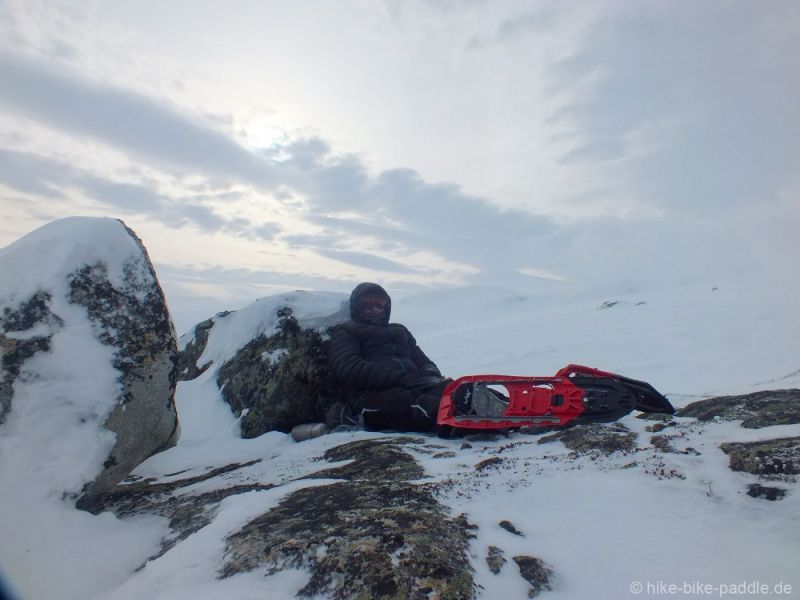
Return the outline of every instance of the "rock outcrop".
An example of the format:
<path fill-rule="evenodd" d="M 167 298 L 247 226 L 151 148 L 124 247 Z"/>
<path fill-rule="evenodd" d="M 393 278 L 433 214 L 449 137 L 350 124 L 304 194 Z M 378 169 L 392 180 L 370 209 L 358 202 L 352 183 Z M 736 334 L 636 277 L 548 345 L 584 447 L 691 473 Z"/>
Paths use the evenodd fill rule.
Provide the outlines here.
<path fill-rule="evenodd" d="M 436 497 L 436 485 L 424 484 L 425 473 L 408 450 L 427 445 L 428 439 L 408 436 L 361 440 L 332 447 L 320 457 L 320 469 L 297 479 L 332 479 L 330 484 L 304 487 L 285 496 L 278 506 L 263 513 L 226 537 L 224 562 L 216 575 L 219 579 L 265 567 L 268 575 L 289 568 L 303 568 L 309 571 L 309 581 L 297 594 L 303 597 L 359 598 L 436 598 L 456 600 L 472 599 L 476 592 L 468 550 L 473 528 L 464 517 L 452 518 Z M 222 499 L 251 491 L 271 489 L 269 485 L 246 484 L 230 485 L 230 479 L 254 464 L 250 462 L 213 470 L 207 474 L 163 484 L 140 480 L 122 484 L 103 496 L 94 511 L 111 510 L 121 517 L 136 514 L 154 514 L 168 518 L 173 532 L 154 559 L 209 523 Z M 220 488 L 192 495 L 189 487 L 216 479 Z M 220 485 L 223 476 L 228 478 L 228 485 Z M 345 465 L 329 467 L 325 463 L 341 463 Z"/>
<path fill-rule="evenodd" d="M 4 279 L 0 288 L 0 345 L 2 349 L 3 377 L 0 389 L 0 437 L 17 437 L 17 443 L 30 443 L 45 461 L 49 456 L 57 464 L 75 460 L 74 468 L 81 479 L 61 492 L 83 495 L 78 503 L 83 505 L 124 478 L 134 467 L 153 454 L 174 444 L 179 433 L 175 402 L 177 344 L 165 299 L 146 251 L 138 237 L 120 221 L 112 219 L 73 218 L 52 222 L 1 251 L 0 264 Z"/>
<path fill-rule="evenodd" d="M 742 420 L 742 427 L 749 428 L 760 428 L 778 425 L 800 423 L 800 388 L 762 391 L 744 395 L 715 397 L 691 403 L 677 411 L 676 415 L 680 417 L 692 417 L 702 421 L 708 421 L 717 418 L 723 420 Z"/>
<path fill-rule="evenodd" d="M 538 440 L 540 444 L 560 441 L 568 448 L 577 454 L 611 454 L 617 452 L 629 452 L 634 449 L 637 435 L 619 422 L 607 426 L 595 423 L 575 426 L 543 437 Z"/>
<path fill-rule="evenodd" d="M 307 292 L 296 292 L 263 300 L 240 311 L 222 313 L 197 325 L 191 337 L 185 341 L 180 361 L 182 380 L 195 379 L 211 368 L 222 397 L 240 421 L 242 438 L 253 438 L 269 431 L 289 432 L 295 425 L 324 420 L 325 410 L 345 393 L 329 372 L 327 362 L 327 350 L 330 328 L 348 318 L 345 295 Z M 211 336 L 226 336 L 225 330 L 238 330 L 238 323 L 249 321 L 261 324 L 252 330 L 251 335 L 240 338 L 230 345 L 235 350 L 228 354 L 209 358 L 205 351 Z M 308 318 L 307 311 L 302 310 L 299 318 L 295 314 L 298 304 L 316 304 L 313 318 Z"/>

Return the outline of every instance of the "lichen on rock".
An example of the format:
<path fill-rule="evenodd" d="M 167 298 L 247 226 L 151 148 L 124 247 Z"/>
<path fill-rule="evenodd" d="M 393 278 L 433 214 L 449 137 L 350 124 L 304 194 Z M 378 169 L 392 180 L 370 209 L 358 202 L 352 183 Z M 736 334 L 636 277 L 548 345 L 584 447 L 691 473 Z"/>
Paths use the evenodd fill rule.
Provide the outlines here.
<path fill-rule="evenodd" d="M 490 545 L 487 552 L 486 561 L 487 565 L 492 573 L 496 575 L 500 573 L 507 560 L 505 559 L 503 550 L 496 546 Z"/>
<path fill-rule="evenodd" d="M 2 378 L 0 382 L 0 425 L 4 420 L 6 415 L 11 408 L 14 382 L 20 374 L 24 362 L 38 352 L 47 352 L 50 348 L 50 343 L 53 333 L 63 325 L 63 320 L 49 310 L 50 295 L 44 291 L 40 291 L 16 307 L 5 306 L 0 317 L 0 357 L 2 357 Z"/>
<path fill-rule="evenodd" d="M 326 409 L 345 393 L 329 372 L 327 361 L 327 340 L 323 331 L 301 327 L 289 306 L 278 309 L 278 331 L 271 335 L 261 334 L 238 350 L 234 357 L 221 366 L 217 374 L 217 382 L 223 398 L 237 415 L 241 415 L 241 433 L 244 438 L 256 437 L 268 431 L 289 432 L 296 425 L 323 420 Z"/>
<path fill-rule="evenodd" d="M 607 455 L 617 452 L 628 452 L 634 449 L 637 435 L 622 424 L 616 423 L 609 425 L 592 423 L 575 426 L 543 437 L 538 440 L 539 444 L 561 441 L 568 448 L 578 454 L 603 454 Z"/>
<path fill-rule="evenodd" d="M 742 420 L 742 428 L 760 428 L 779 425 L 800 423 L 800 389 L 784 389 L 763 391 L 742 395 L 716 397 L 691 403 L 677 411 L 676 415 L 680 417 L 693 417 L 701 421 L 709 421 L 716 418 L 727 421 L 734 420 Z"/>
<path fill-rule="evenodd" d="M 732 470 L 745 472 L 769 478 L 784 479 L 788 476 L 800 474 L 800 437 L 789 437 L 763 441 L 744 443 L 735 442 L 722 444 L 720 448 L 729 456 L 730 461 L 729 465 Z"/>
<path fill-rule="evenodd" d="M 276 507 L 252 521 L 226 539 L 225 562 L 218 576 L 225 577 L 264 566 L 270 574 L 286 568 L 307 568 L 311 578 L 297 593 L 302 596 L 326 595 L 333 598 L 418 598 L 465 599 L 474 598 L 475 588 L 468 553 L 471 526 L 463 519 L 453 519 L 436 499 L 430 487 L 413 481 L 422 476 L 422 471 L 411 456 L 401 449 L 399 439 L 355 441 L 329 450 L 324 456 L 329 460 L 353 460 L 347 465 L 314 473 L 310 478 L 331 477 L 347 481 L 301 489 L 290 494 Z"/>

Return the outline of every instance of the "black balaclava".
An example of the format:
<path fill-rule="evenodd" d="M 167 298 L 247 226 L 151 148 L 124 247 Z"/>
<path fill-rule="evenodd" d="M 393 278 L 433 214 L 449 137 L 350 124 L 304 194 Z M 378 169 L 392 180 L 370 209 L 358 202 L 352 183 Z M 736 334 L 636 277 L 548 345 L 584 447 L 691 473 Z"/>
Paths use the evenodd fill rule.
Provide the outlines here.
<path fill-rule="evenodd" d="M 365 282 L 356 286 L 352 292 L 350 298 L 350 313 L 353 321 L 361 323 L 380 325 L 388 325 L 391 311 L 391 299 L 387 292 L 380 285 L 369 282 Z M 387 303 L 385 310 L 376 315 L 367 313 L 360 304 L 360 300 L 368 296 L 379 296 L 385 298 Z"/>

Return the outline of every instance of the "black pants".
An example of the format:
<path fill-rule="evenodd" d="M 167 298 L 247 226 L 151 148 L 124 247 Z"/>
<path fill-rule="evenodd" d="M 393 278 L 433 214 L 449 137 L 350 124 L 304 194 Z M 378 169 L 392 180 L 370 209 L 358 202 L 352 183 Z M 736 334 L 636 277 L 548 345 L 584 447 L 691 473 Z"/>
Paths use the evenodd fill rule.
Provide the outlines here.
<path fill-rule="evenodd" d="M 383 430 L 418 431 L 425 432 L 435 430 L 439 405 L 443 390 L 452 380 L 446 379 L 440 382 L 422 387 L 407 388 L 398 386 L 385 389 L 367 392 L 358 396 L 353 405 L 354 414 L 363 416 L 365 428 L 369 430 Z"/>

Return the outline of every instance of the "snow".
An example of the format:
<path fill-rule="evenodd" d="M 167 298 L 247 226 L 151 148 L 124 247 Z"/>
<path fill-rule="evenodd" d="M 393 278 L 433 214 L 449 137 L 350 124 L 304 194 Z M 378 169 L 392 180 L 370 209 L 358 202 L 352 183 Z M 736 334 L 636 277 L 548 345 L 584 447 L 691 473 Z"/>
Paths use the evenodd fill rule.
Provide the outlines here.
<path fill-rule="evenodd" d="M 343 319 L 346 314 L 345 307 L 348 297 L 343 294 L 328 292 L 320 292 L 310 293 L 300 291 L 260 299 L 245 308 L 227 314 L 214 317 L 214 324 L 205 350 L 198 361 L 199 366 L 212 362 L 216 369 L 209 369 L 213 373 L 235 355 L 238 350 L 259 335 L 273 335 L 277 330 L 280 321 L 275 312 L 280 308 L 286 306 L 292 307 L 295 317 L 302 328 L 324 329 Z M 180 347 L 184 348 L 193 338 L 193 332 L 181 337 Z"/>
<path fill-rule="evenodd" d="M 58 313 L 66 301 L 67 285 L 64 276 L 82 266 L 102 263 L 107 267 L 109 280 L 114 287 L 123 288 L 128 276 L 123 267 L 136 261 L 141 255 L 141 249 L 119 220 L 108 218 L 72 217 L 54 221 L 34 231 L 8 246 L 0 250 L 0 262 L 3 266 L 0 282 L 0 302 L 4 306 L 13 306 L 27 299 L 41 289 L 54 291 L 52 311 Z"/>
<path fill-rule="evenodd" d="M 574 457 L 561 443 L 537 444 L 538 437 L 519 434 L 461 449 L 461 440 L 428 439 L 456 453 L 449 459 L 416 452 L 431 481 L 459 481 L 439 498 L 454 516 L 464 512 L 479 528 L 470 548 L 481 598 L 526 598 L 529 587 L 518 574 L 512 556 L 531 555 L 545 560 L 557 572 L 553 591 L 543 592 L 542 599 L 629 598 L 633 586 L 699 582 L 716 586 L 758 581 L 772 585 L 784 582 L 800 589 L 795 567 L 800 561 L 800 501 L 795 488 L 779 503 L 750 498 L 743 491 L 753 476 L 731 471 L 719 443 L 800 435 L 797 424 L 749 431 L 734 423 L 679 421 L 684 436 L 675 440 L 677 449 L 696 448 L 701 454 L 659 454 L 648 443 L 647 422 L 628 416 L 620 421 L 639 435 L 640 450 L 630 454 Z M 50 477 L 63 487 L 76 482 L 96 458 L 83 455 L 80 432 L 68 415 L 92 410 L 111 389 L 110 373 L 93 373 L 85 397 L 66 386 L 60 393 L 65 413 L 35 403 L 52 393 L 45 378 L 20 387 L 33 413 L 53 412 L 53 423 L 40 432 L 68 444 L 65 455 L 31 447 L 20 421 L 36 418 L 16 409 L 0 430 L 1 565 L 26 598 L 164 599 L 193 598 L 292 598 L 309 576 L 296 569 L 265 577 L 263 570 L 217 580 L 226 536 L 300 486 L 330 484 L 331 480 L 297 480 L 322 468 L 317 459 L 326 449 L 354 440 L 391 435 L 361 432 L 337 433 L 298 444 L 276 431 L 248 441 L 239 437 L 238 421 L 221 399 L 212 368 L 196 380 L 179 384 L 176 399 L 183 434 L 177 446 L 142 463 L 133 474 L 168 481 L 199 475 L 222 465 L 263 459 L 235 473 L 196 484 L 184 494 L 247 481 L 278 485 L 273 489 L 232 496 L 223 501 L 211 523 L 138 571 L 134 570 L 157 551 L 167 523 L 157 518 L 118 519 L 108 514 L 93 516 L 70 509 L 68 502 L 48 495 Z M 787 277 L 776 291 L 772 274 L 761 272 L 728 279 L 667 289 L 535 296 L 494 288 L 432 291 L 393 301 L 393 320 L 408 325 L 427 354 L 450 376 L 487 372 L 546 375 L 573 361 L 649 381 L 679 406 L 709 394 L 734 393 L 800 385 L 800 322 L 796 316 L 797 283 Z M 299 292 L 267 298 L 225 316 L 217 316 L 200 364 L 213 360 L 216 369 L 256 335 L 276 331 L 275 309 L 288 303 L 303 326 L 325 327 L 327 316 L 342 310 L 343 294 Z M 65 376 L 75 370 L 77 358 L 58 348 L 36 369 Z M 62 331 L 64 344 L 98 353 L 78 318 Z M 499 576 L 490 572 L 484 559 L 491 544 L 503 548 L 507 562 Z M 497 455 L 503 463 L 477 471 L 476 463 Z M 525 536 L 515 536 L 497 525 L 508 518 Z M 660 469 L 684 476 L 659 477 Z M 0 297 L 9 294 L 4 280 Z M 619 303 L 598 311 L 605 302 Z"/>

